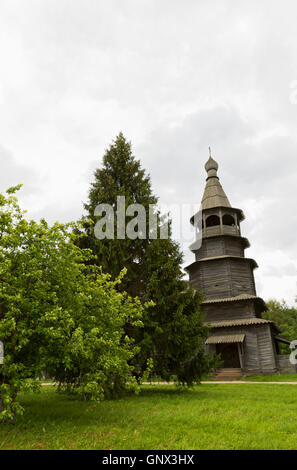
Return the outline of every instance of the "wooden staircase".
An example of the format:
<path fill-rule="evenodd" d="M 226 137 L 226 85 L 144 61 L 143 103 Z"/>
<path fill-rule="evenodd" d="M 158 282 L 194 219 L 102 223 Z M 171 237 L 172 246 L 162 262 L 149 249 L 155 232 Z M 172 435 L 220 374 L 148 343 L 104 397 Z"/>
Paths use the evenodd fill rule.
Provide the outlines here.
<path fill-rule="evenodd" d="M 237 380 L 243 377 L 242 369 L 238 368 L 220 368 L 214 372 L 213 377 L 216 380 L 228 381 Z"/>

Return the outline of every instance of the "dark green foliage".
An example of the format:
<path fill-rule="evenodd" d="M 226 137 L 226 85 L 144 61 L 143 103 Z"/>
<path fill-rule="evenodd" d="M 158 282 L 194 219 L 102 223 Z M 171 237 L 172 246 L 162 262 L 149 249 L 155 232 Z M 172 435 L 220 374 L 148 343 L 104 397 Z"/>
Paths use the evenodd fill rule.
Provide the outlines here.
<path fill-rule="evenodd" d="M 149 204 L 157 204 L 157 198 L 152 194 L 150 178 L 141 167 L 140 162 L 134 158 L 131 148 L 131 144 L 127 142 L 121 132 L 104 155 L 102 168 L 98 168 L 94 174 L 95 179 L 91 185 L 88 202 L 85 206 L 89 218 L 85 223 L 85 229 L 90 236 L 82 239 L 82 247 L 91 249 L 97 257 L 97 264 L 113 276 L 117 276 L 123 267 L 127 267 L 128 275 L 123 281 L 121 288 L 133 296 L 142 294 L 141 275 L 144 269 L 144 254 L 149 243 L 149 239 L 142 239 L 130 240 L 129 238 L 117 239 L 116 219 L 115 223 L 115 239 L 109 239 L 99 240 L 94 237 L 94 222 L 99 219 L 94 216 L 94 210 L 98 204 L 109 204 L 116 208 L 117 196 L 125 196 L 126 207 L 133 203 L 143 204 L 148 214 Z"/>
<path fill-rule="evenodd" d="M 135 375 L 140 376 L 146 368 L 148 358 L 154 358 L 154 373 L 166 380 L 174 374 L 181 382 L 190 384 L 194 381 L 199 381 L 201 375 L 209 372 L 210 364 L 204 353 L 203 345 L 208 332 L 202 321 L 200 310 L 201 295 L 193 291 L 183 277 L 181 269 L 182 257 L 178 244 L 171 239 L 171 232 L 169 223 L 169 239 L 153 239 L 148 238 L 132 240 L 128 238 L 118 240 L 115 233 L 115 239 L 96 240 L 93 228 L 97 220 L 94 216 L 95 207 L 101 203 L 109 203 L 115 208 L 118 194 L 126 197 L 126 206 L 131 203 L 141 204 L 145 207 L 148 221 L 149 205 L 157 203 L 157 198 L 153 195 L 149 177 L 141 167 L 140 162 L 132 156 L 131 146 L 120 133 L 105 154 L 103 160 L 103 166 L 95 171 L 95 179 L 91 186 L 88 202 L 85 206 L 88 222 L 85 223 L 85 230 L 89 237 L 83 239 L 84 247 L 91 248 L 97 258 L 96 263 L 116 277 L 124 266 L 128 270 L 121 286 L 129 295 L 138 296 L 142 300 L 153 300 L 155 306 L 149 308 L 145 314 L 143 329 L 127 329 L 128 334 L 134 337 L 141 350 L 134 361 Z M 158 218 L 158 234 L 160 231 L 161 222 Z"/>
<path fill-rule="evenodd" d="M 297 339 L 297 308 L 289 307 L 284 300 L 280 302 L 274 299 L 272 299 L 266 302 L 269 310 L 263 313 L 263 318 L 274 321 L 273 322 L 277 325 L 280 330 L 280 335 L 287 339 L 292 341 Z M 282 344 L 281 347 L 281 352 L 285 354 L 289 354 L 290 350 L 289 346 Z"/>

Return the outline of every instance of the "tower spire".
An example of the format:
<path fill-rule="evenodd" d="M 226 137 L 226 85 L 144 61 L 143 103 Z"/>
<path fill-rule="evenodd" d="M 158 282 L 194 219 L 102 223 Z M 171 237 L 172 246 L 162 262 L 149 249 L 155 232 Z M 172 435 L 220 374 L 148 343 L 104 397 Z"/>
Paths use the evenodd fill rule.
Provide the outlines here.
<path fill-rule="evenodd" d="M 206 181 L 207 181 L 205 189 L 202 200 L 202 209 L 206 209 L 216 207 L 231 207 L 230 203 L 219 181 L 219 177 L 217 175 L 217 171 L 219 166 L 217 162 L 212 158 L 211 154 L 210 155 L 205 165 L 205 169 L 207 173 Z M 211 150 L 209 146 L 209 152 L 211 153 Z"/>

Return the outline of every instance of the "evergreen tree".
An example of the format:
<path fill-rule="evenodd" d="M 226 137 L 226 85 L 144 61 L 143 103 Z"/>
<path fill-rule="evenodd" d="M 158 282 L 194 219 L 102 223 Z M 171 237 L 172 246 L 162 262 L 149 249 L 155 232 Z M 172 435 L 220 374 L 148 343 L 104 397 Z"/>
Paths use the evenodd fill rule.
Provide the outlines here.
<path fill-rule="evenodd" d="M 155 205 L 158 201 L 151 188 L 150 178 L 141 167 L 140 162 L 133 156 L 130 144 L 121 132 L 103 156 L 103 166 L 95 171 L 95 180 L 91 185 L 88 203 L 84 205 L 87 212 L 87 220 L 85 227 L 87 237 L 82 238 L 85 247 L 90 248 L 97 257 L 97 262 L 103 270 L 117 276 L 123 267 L 127 267 L 127 274 L 123 280 L 122 287 L 132 296 L 138 296 L 142 301 L 153 300 L 156 305 L 148 309 L 143 320 L 144 328 L 132 330 L 127 326 L 128 335 L 133 336 L 140 347 L 140 352 L 134 362 L 136 375 L 141 375 L 145 369 L 149 358 L 154 358 L 154 373 L 167 380 L 174 374 L 181 382 L 189 384 L 200 379 L 201 375 L 208 372 L 212 364 L 208 357 L 204 354 L 204 342 L 207 336 L 207 329 L 203 324 L 200 309 L 201 295 L 195 292 L 183 278 L 181 267 L 182 257 L 178 244 L 171 239 L 171 225 L 169 220 L 168 239 L 160 239 L 161 220 L 158 218 L 156 239 L 150 239 L 148 235 L 149 205 Z M 95 235 L 94 230 L 96 219 L 94 212 L 97 205 L 107 203 L 116 208 L 118 195 L 125 196 L 125 204 L 137 203 L 145 206 L 146 216 L 146 238 L 127 239 L 117 239 L 116 220 L 114 220 L 114 230 L 115 238 L 98 240 Z"/>
<path fill-rule="evenodd" d="M 140 162 L 133 157 L 130 143 L 125 138 L 121 132 L 104 155 L 102 168 L 98 168 L 94 174 L 95 179 L 90 188 L 88 201 L 84 206 L 87 212 L 87 219 L 85 223 L 85 229 L 89 236 L 82 240 L 82 247 L 91 249 L 97 257 L 97 262 L 103 269 L 114 277 L 118 276 L 123 267 L 127 268 L 127 275 L 122 284 L 122 288 L 131 295 L 140 297 L 143 293 L 141 274 L 145 268 L 144 258 L 149 242 L 148 238 L 132 240 L 126 237 L 118 239 L 116 217 L 114 221 L 114 239 L 107 239 L 99 240 L 95 237 L 94 228 L 97 219 L 94 214 L 96 207 L 100 204 L 109 204 L 116 210 L 118 196 L 125 196 L 125 209 L 131 204 L 135 203 L 143 205 L 146 211 L 147 231 L 148 225 L 149 204 L 154 205 L 158 202 L 152 192 L 150 178 L 141 167 Z M 126 217 L 127 223 L 130 217 Z"/>

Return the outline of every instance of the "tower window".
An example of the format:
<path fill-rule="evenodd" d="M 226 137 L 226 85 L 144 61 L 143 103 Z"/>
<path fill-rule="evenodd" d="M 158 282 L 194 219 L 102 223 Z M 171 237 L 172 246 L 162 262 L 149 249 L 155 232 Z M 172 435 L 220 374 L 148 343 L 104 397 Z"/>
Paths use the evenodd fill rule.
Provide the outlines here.
<path fill-rule="evenodd" d="M 209 216 L 206 220 L 206 227 L 209 227 L 216 226 L 220 225 L 220 220 L 218 216 L 216 215 L 213 215 Z"/>
<path fill-rule="evenodd" d="M 223 217 L 223 225 L 234 226 L 235 226 L 235 221 L 233 217 L 229 214 L 225 214 Z"/>

